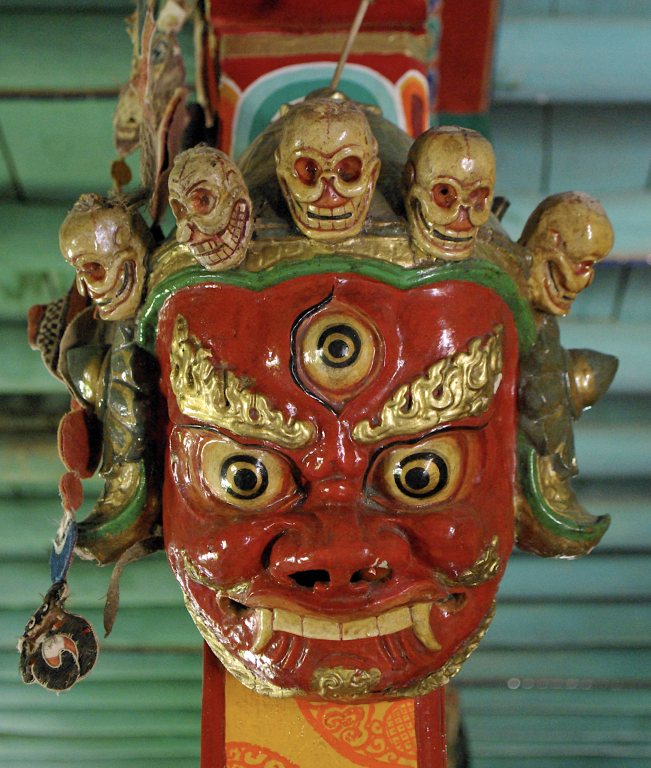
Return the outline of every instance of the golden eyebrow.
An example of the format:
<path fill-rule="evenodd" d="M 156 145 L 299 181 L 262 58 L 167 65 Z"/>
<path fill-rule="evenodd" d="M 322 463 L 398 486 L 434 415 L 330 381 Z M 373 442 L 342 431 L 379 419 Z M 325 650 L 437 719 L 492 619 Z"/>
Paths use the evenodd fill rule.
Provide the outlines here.
<path fill-rule="evenodd" d="M 175 321 L 170 353 L 170 382 L 180 410 L 184 415 L 201 420 L 205 423 L 227 430 L 236 435 L 271 441 L 282 447 L 293 449 L 302 447 L 312 442 L 315 436 L 315 429 L 312 422 L 286 419 L 282 413 L 271 406 L 267 398 L 244 387 L 234 373 L 216 367 L 210 358 L 211 351 L 201 346 L 197 338 L 189 334 L 187 320 L 179 314 Z"/>
<path fill-rule="evenodd" d="M 500 382 L 503 360 L 501 338 L 503 328 L 500 324 L 485 342 L 477 338 L 470 340 L 468 352 L 458 352 L 435 363 L 424 375 L 402 385 L 383 405 L 376 428 L 367 420 L 360 421 L 353 429 L 353 438 L 358 442 L 366 444 L 376 443 L 389 437 L 413 435 L 461 418 L 480 415 L 488 409 Z"/>

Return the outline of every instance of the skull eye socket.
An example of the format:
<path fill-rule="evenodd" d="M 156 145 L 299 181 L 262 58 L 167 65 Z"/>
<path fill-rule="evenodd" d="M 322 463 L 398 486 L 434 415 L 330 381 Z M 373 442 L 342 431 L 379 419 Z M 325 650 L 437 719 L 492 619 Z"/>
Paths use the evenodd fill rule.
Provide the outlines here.
<path fill-rule="evenodd" d="M 230 457 L 222 463 L 220 474 L 221 486 L 227 494 L 237 499 L 251 500 L 262 496 L 268 488 L 269 482 L 269 474 L 261 459 L 245 454 L 241 454 Z"/>
<path fill-rule="evenodd" d="M 472 191 L 469 196 L 469 199 L 475 211 L 481 211 L 485 210 L 490 193 L 490 189 L 487 187 L 481 187 Z"/>
<path fill-rule="evenodd" d="M 94 262 L 87 262 L 82 265 L 81 273 L 83 277 L 95 281 L 101 281 L 105 279 L 106 275 L 106 270 L 101 264 Z"/>
<path fill-rule="evenodd" d="M 200 215 L 206 215 L 211 211 L 215 203 L 215 198 L 209 190 L 201 188 L 192 192 L 189 200 L 194 212 Z"/>
<path fill-rule="evenodd" d="M 443 457 L 431 451 L 426 451 L 407 456 L 394 467 L 393 476 L 395 484 L 400 492 L 411 499 L 429 499 L 436 495 L 445 488 L 448 482 L 449 473 L 447 465 Z"/>
<path fill-rule="evenodd" d="M 308 186 L 314 186 L 319 178 L 321 172 L 321 168 L 316 161 L 308 157 L 299 157 L 294 166 L 296 173 L 301 181 Z"/>
<path fill-rule="evenodd" d="M 338 163 L 335 170 L 341 181 L 348 183 L 356 182 L 360 179 L 362 171 L 362 161 L 359 157 L 353 156 L 345 158 Z"/>
<path fill-rule="evenodd" d="M 434 186 L 431 193 L 432 199 L 438 206 L 446 209 L 451 208 L 457 199 L 456 191 L 453 186 L 447 183 L 439 183 Z"/>

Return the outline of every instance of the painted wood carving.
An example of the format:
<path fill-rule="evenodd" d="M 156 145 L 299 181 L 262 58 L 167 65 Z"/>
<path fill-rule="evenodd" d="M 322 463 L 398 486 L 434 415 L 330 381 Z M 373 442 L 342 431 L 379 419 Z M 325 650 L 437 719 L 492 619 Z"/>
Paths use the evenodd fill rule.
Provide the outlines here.
<path fill-rule="evenodd" d="M 570 486 L 578 471 L 571 424 L 606 391 L 616 371 L 616 359 L 588 350 L 566 350 L 560 345 L 556 316 L 565 314 L 613 243 L 612 229 L 599 203 L 577 192 L 551 196 L 534 211 L 518 244 L 509 239 L 491 209 L 497 173 L 490 143 L 476 132 L 453 127 L 426 130 L 415 142 L 374 109 L 330 88 L 282 110 L 236 163 L 206 145 L 187 148 L 148 185 L 157 202 L 168 197 L 178 226 L 163 241 L 135 210 L 143 198 L 83 196 L 61 226 L 61 252 L 77 271 L 75 312 L 57 304 L 32 314 L 32 339 L 70 390 L 75 405 L 60 429 L 65 517 L 53 554 L 53 587 L 21 639 L 23 679 L 57 690 L 68 687 L 91 668 L 97 650 L 90 625 L 62 610 L 72 550 L 103 563 L 116 563 L 105 614 L 107 632 L 116 618 L 119 574 L 129 561 L 164 547 L 189 611 L 216 660 L 253 694 L 233 692 L 220 712 L 238 706 L 262 720 L 256 696 L 292 699 L 329 749 L 341 739 L 353 756 L 340 764 L 430 765 L 422 723 L 433 716 L 432 702 L 477 646 L 494 616 L 498 587 L 513 545 L 540 555 L 572 557 L 588 553 L 605 532 L 609 520 L 589 515 Z M 360 706 L 360 722 L 380 722 L 390 759 L 372 758 L 331 725 L 338 706 Z M 265 754 L 278 765 L 295 764 L 286 752 L 226 735 L 228 757 L 201 765 L 240 765 Z M 90 516 L 76 524 L 80 481 L 99 468 L 106 488 Z M 53 312 L 58 319 L 49 348 L 41 342 Z M 401 717 L 413 748 L 398 740 Z"/>

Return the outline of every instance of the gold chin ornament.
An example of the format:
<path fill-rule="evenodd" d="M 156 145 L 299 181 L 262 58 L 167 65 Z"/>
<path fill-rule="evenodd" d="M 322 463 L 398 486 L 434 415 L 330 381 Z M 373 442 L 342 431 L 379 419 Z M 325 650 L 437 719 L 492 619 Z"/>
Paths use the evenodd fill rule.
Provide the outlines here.
<path fill-rule="evenodd" d="M 594 276 L 594 265 L 603 259 L 612 249 L 614 238 L 612 226 L 601 204 L 596 200 L 581 192 L 566 192 L 547 197 L 529 217 L 519 241 L 520 244 L 530 249 L 533 261 L 528 283 L 533 307 L 540 312 L 556 315 L 566 315 L 578 294 L 590 284 Z"/>
<path fill-rule="evenodd" d="M 364 112 L 347 98 L 310 97 L 286 114 L 278 147 L 275 154 L 277 176 L 283 193 L 296 226 L 304 234 L 312 239 L 329 242 L 340 242 L 360 233 L 366 218 L 379 172 L 378 146 Z"/>
<path fill-rule="evenodd" d="M 179 243 L 185 244 L 198 262 L 210 271 L 220 271 L 237 266 L 244 258 L 251 236 L 252 221 L 251 212 L 251 202 L 248 191 L 239 169 L 224 153 L 207 146 L 197 146 L 178 155 L 169 179 L 169 193 L 170 203 L 177 222 L 176 238 Z"/>
<path fill-rule="evenodd" d="M 123 320 L 133 317 L 140 304 L 146 278 L 146 255 L 155 242 L 144 220 L 137 211 L 131 209 L 123 202 L 105 199 L 95 194 L 84 194 L 77 201 L 60 228 L 59 237 L 61 251 L 66 261 L 74 267 L 77 273 L 77 289 L 83 295 L 88 295 L 96 306 L 100 317 L 104 320 Z"/>
<path fill-rule="evenodd" d="M 495 160 L 491 144 L 480 134 L 471 130 L 454 126 L 445 126 L 422 133 L 410 150 L 403 177 L 403 190 L 411 237 L 414 245 L 429 257 L 452 261 L 467 258 L 472 252 L 479 227 L 487 223 L 490 214 L 495 182 Z"/>

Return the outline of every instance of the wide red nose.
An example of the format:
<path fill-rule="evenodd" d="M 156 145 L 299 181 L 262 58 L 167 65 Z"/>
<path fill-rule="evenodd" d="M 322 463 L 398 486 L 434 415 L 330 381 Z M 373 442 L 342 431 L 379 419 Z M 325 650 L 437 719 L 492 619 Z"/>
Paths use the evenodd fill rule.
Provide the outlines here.
<path fill-rule="evenodd" d="M 473 226 L 469 218 L 469 209 L 462 205 L 459 209 L 459 213 L 456 219 L 452 223 L 447 226 L 448 229 L 459 232 L 466 232 L 472 230 Z"/>

